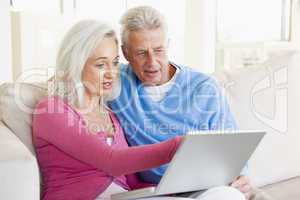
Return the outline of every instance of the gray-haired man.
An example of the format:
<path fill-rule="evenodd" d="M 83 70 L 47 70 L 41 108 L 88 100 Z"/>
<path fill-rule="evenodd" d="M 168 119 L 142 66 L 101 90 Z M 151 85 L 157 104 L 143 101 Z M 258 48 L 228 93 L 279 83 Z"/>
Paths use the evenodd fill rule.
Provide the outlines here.
<path fill-rule="evenodd" d="M 194 71 L 187 67 L 179 65 L 169 61 L 168 56 L 168 46 L 167 27 L 164 18 L 156 9 L 144 6 L 130 9 L 124 14 L 121 20 L 122 30 L 122 51 L 129 64 L 121 66 L 121 88 L 120 95 L 114 100 L 110 102 L 110 106 L 117 115 L 124 129 L 126 137 L 130 145 L 134 146 L 137 145 L 150 144 L 166 140 L 177 135 L 181 135 L 193 130 L 221 130 L 236 129 L 236 125 L 227 103 L 214 80 L 207 75 Z M 247 178 L 243 175 L 232 181 L 231 187 L 227 186 L 216 188 L 212 188 L 201 194 L 196 194 L 197 199 L 209 200 L 218 199 L 242 200 L 249 197 L 252 189 Z M 155 183 L 159 181 L 167 166 L 161 166 L 161 167 L 140 173 L 140 177 L 143 181 Z"/>

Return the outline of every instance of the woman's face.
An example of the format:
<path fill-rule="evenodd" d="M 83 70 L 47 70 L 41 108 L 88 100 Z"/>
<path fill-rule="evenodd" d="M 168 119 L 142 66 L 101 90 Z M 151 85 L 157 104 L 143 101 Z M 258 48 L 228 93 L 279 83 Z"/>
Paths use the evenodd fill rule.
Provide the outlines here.
<path fill-rule="evenodd" d="M 118 47 L 115 38 L 111 37 L 105 37 L 94 51 L 93 55 L 89 58 L 85 64 L 82 74 L 82 81 L 86 89 L 86 92 L 91 96 L 102 96 L 102 97 L 107 95 L 111 92 L 113 84 L 117 77 L 118 71 L 119 58 L 118 51 Z"/>

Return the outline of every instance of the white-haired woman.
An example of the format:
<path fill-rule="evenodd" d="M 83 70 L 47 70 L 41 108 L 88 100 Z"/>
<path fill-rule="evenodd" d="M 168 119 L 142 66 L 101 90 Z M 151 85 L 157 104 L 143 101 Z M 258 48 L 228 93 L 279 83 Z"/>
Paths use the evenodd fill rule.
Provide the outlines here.
<path fill-rule="evenodd" d="M 181 141 L 180 136 L 158 144 L 129 148 L 123 134 L 122 129 L 116 117 L 106 107 L 104 103 L 106 97 L 111 93 L 114 83 L 118 77 L 118 65 L 119 59 L 117 38 L 114 31 L 108 25 L 92 20 L 85 20 L 74 25 L 64 38 L 57 57 L 57 68 L 54 80 L 54 94 L 42 100 L 37 104 L 33 118 L 33 139 L 43 179 L 43 185 L 42 200 L 76 200 L 107 199 L 112 193 L 144 187 L 149 185 L 138 180 L 134 173 L 140 171 L 161 165 L 169 162 Z"/>

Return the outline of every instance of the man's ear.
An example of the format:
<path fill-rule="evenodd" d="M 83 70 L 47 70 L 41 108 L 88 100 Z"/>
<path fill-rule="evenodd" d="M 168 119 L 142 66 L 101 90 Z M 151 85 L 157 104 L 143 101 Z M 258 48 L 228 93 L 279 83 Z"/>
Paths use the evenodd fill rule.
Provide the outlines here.
<path fill-rule="evenodd" d="M 126 47 L 123 45 L 121 45 L 122 52 L 126 60 L 129 61 L 129 58 L 127 57 L 129 57 Z"/>

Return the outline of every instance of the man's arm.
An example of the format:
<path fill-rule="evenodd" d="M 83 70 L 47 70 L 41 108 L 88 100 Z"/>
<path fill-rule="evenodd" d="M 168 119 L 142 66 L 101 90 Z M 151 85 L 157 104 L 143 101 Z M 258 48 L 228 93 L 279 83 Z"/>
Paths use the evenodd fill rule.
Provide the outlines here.
<path fill-rule="evenodd" d="M 215 89 L 215 113 L 212 118 L 210 125 L 209 123 L 210 130 L 219 130 L 224 131 L 229 130 L 237 130 L 238 128 L 237 124 L 231 111 L 225 95 L 222 91 L 220 87 L 218 87 L 217 83 L 213 81 L 211 87 Z M 253 190 L 253 188 L 251 185 L 249 178 L 247 177 L 248 173 L 248 165 L 246 164 L 241 173 L 230 185 L 231 186 L 236 188 L 240 191 L 245 195 L 246 199 L 249 199 Z M 215 86 L 213 86 L 213 83 L 215 83 Z"/>

